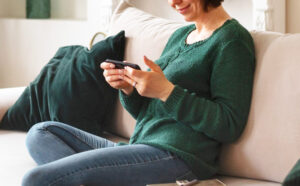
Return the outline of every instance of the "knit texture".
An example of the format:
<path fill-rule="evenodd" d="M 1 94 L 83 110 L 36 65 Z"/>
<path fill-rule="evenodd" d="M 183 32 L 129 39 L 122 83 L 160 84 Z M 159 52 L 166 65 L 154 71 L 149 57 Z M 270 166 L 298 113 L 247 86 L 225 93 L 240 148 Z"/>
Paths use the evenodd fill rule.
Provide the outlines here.
<path fill-rule="evenodd" d="M 284 181 L 282 185 L 285 186 L 299 186 L 300 184 L 300 159 L 299 159 L 292 169 L 287 176 Z"/>
<path fill-rule="evenodd" d="M 168 80 L 176 86 L 165 103 L 158 99 L 145 98 L 139 95 L 136 91 L 128 96 L 120 92 L 120 99 L 122 104 L 131 114 L 137 121 L 135 130 L 130 140 L 129 144 L 148 144 L 174 153 L 184 160 L 193 172 L 201 179 L 207 179 L 217 173 L 218 169 L 218 157 L 222 143 L 229 143 L 235 141 L 241 134 L 247 121 L 251 99 L 255 61 L 254 46 L 252 38 L 248 31 L 239 24 L 234 18 L 227 21 L 219 28 L 207 39 L 191 44 L 186 44 L 186 39 L 189 33 L 195 30 L 195 25 L 191 25 L 180 28 L 171 36 L 161 56 L 156 62 L 160 66 Z"/>

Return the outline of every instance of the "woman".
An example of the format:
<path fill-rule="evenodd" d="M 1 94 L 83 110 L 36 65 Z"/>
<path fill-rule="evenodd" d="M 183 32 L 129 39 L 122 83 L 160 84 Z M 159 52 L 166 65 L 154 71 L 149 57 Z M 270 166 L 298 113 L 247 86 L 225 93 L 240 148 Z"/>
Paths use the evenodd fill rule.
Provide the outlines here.
<path fill-rule="evenodd" d="M 120 99 L 122 104 L 132 115 L 137 121 L 136 127 L 128 145 L 115 143 L 79 130 L 61 123 L 46 122 L 35 125 L 29 132 L 27 140 L 29 151 L 36 162 L 41 165 L 28 173 L 24 178 L 23 185 L 143 185 L 151 183 L 175 182 L 175 180 L 209 179 L 216 174 L 218 165 L 218 156 L 221 144 L 232 142 L 238 138 L 242 132 L 247 120 L 250 104 L 255 63 L 253 42 L 249 33 L 236 20 L 231 18 L 223 8 L 221 4 L 223 0 L 169 0 L 169 4 L 184 17 L 186 21 L 196 23 L 177 30 L 170 38 L 161 56 L 155 63 L 145 57 L 144 61 L 151 71 L 141 71 L 127 67 L 123 70 L 115 69 L 113 64 L 105 62 L 101 64 L 106 80 L 112 87 L 120 90 Z M 54 149 L 51 153 L 44 151 L 43 148 Z"/>

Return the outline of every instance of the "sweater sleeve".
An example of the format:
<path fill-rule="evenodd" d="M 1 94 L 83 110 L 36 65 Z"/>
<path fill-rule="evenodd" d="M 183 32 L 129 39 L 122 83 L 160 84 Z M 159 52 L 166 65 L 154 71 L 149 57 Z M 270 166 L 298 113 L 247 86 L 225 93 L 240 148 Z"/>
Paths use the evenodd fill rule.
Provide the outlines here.
<path fill-rule="evenodd" d="M 135 88 L 134 91 L 129 95 L 124 94 L 120 89 L 119 92 L 120 101 L 123 107 L 131 114 L 134 119 L 138 119 L 137 118 L 141 110 L 141 108 L 144 102 L 146 102 L 149 98 L 144 97 L 140 96 L 136 90 Z"/>
<path fill-rule="evenodd" d="M 196 131 L 201 132 L 210 137 L 222 143 L 227 143 L 235 141 L 241 134 L 247 121 L 250 105 L 255 64 L 254 49 L 252 49 L 241 41 L 231 41 L 224 45 L 223 45 L 212 67 L 212 70 L 210 78 L 211 98 L 209 99 L 197 96 L 195 93 L 189 93 L 188 90 L 182 88 L 176 85 L 166 102 L 161 102 L 162 106 L 172 118 L 181 124 L 189 126 Z"/>

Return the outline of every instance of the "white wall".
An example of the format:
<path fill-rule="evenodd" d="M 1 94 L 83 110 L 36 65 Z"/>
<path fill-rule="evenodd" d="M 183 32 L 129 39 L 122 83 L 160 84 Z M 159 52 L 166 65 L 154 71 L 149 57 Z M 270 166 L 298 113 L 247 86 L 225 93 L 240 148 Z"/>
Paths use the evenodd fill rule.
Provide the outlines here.
<path fill-rule="evenodd" d="M 51 12 L 52 18 L 56 18 L 75 19 L 86 19 L 87 17 L 87 1 L 90 1 L 88 0 L 51 0 Z"/>
<path fill-rule="evenodd" d="M 58 19 L 86 19 L 87 15 L 87 1 L 89 0 L 51 0 L 51 18 Z M 0 0 L 0 17 L 21 18 L 25 18 L 26 16 L 26 0 Z"/>
<path fill-rule="evenodd" d="M 231 16 L 231 17 L 235 18 L 244 26 L 248 29 L 251 30 L 253 29 L 253 6 L 251 0 L 225 0 L 223 4 L 225 9 L 226 9 Z"/>

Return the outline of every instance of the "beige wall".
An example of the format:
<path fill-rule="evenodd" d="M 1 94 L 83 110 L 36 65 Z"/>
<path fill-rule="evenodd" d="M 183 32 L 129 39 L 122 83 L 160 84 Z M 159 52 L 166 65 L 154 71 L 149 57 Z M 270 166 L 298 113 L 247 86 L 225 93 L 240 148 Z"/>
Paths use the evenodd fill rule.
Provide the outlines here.
<path fill-rule="evenodd" d="M 289 33 L 300 33 L 300 0 L 286 0 L 286 32 Z"/>
<path fill-rule="evenodd" d="M 87 15 L 87 0 L 51 0 L 51 18 L 58 19 L 86 19 Z M 26 0 L 0 0 L 0 17 L 21 18 L 25 18 L 26 14 Z"/>

